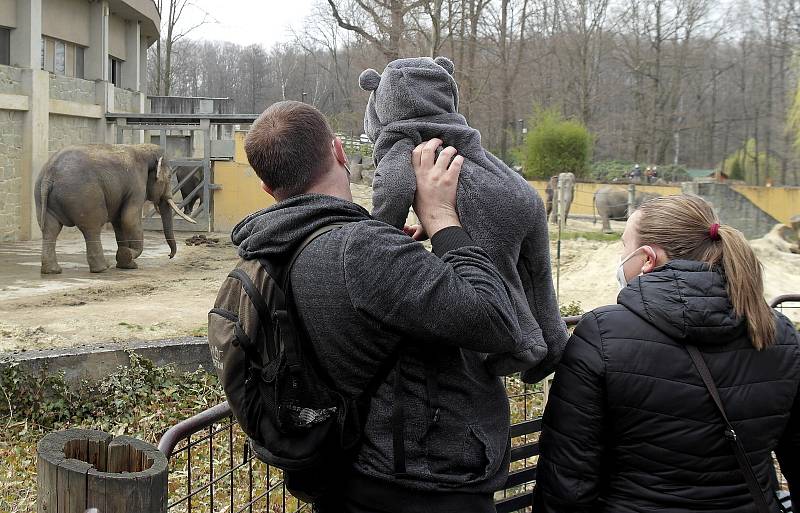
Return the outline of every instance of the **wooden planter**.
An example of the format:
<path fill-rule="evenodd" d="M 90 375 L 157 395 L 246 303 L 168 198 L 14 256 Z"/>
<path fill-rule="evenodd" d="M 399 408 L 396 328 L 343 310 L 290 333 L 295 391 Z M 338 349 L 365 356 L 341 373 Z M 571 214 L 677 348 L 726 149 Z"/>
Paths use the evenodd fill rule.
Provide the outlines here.
<path fill-rule="evenodd" d="M 37 445 L 37 513 L 84 513 L 87 509 L 96 508 L 102 513 L 165 513 L 167 508 L 167 458 L 152 445 L 137 439 L 125 436 L 114 437 L 101 431 L 80 429 L 70 429 L 46 435 Z"/>

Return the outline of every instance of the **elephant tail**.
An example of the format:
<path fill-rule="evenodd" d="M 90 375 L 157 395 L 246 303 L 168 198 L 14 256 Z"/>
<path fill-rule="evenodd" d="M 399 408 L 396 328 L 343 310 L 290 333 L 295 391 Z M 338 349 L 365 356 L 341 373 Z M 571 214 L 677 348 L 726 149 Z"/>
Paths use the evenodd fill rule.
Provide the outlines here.
<path fill-rule="evenodd" d="M 596 223 L 596 194 L 597 193 L 593 194 L 593 225 L 597 224 Z"/>
<path fill-rule="evenodd" d="M 39 191 L 41 200 L 41 204 L 39 224 L 42 232 L 44 232 L 47 215 L 47 202 L 49 193 L 52 187 L 52 181 L 47 172 L 48 168 L 45 168 L 40 185 L 40 189 Z"/>

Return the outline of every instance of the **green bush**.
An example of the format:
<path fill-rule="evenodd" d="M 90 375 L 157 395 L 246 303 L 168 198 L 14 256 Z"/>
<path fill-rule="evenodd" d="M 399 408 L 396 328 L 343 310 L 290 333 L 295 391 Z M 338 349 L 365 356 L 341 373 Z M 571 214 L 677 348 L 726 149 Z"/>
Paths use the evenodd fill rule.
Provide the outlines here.
<path fill-rule="evenodd" d="M 583 315 L 584 311 L 579 301 L 572 301 L 569 303 L 560 305 L 559 309 L 562 316 L 572 316 Z"/>
<path fill-rule="evenodd" d="M 532 128 L 525 138 L 523 150 L 523 175 L 529 179 L 545 179 L 562 172 L 572 172 L 579 178 L 586 176 L 592 147 L 592 138 L 586 127 L 577 121 L 565 120 L 556 112 L 552 110 L 548 110 L 539 114 L 534 122 L 530 123 Z"/>

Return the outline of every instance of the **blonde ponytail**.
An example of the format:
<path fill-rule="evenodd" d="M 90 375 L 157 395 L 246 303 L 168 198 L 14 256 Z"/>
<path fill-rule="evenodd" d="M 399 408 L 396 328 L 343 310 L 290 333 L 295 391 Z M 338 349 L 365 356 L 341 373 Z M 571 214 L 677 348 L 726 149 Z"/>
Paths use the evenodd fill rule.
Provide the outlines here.
<path fill-rule="evenodd" d="M 727 292 L 735 313 L 747 322 L 749 336 L 754 347 L 760 350 L 773 344 L 776 330 L 773 312 L 764 299 L 763 288 L 762 266 L 741 232 L 727 225 L 721 225 L 711 206 L 702 198 L 691 195 L 661 196 L 645 203 L 638 209 L 641 213 L 638 226 L 639 245 L 655 245 L 661 247 L 670 259 L 683 259 L 707 262 L 710 268 L 721 265 L 727 280 Z"/>
<path fill-rule="evenodd" d="M 759 350 L 769 347 L 774 341 L 776 328 L 773 313 L 763 297 L 763 286 L 762 265 L 740 231 L 729 226 L 721 225 L 719 229 L 719 242 L 722 246 L 722 265 L 726 275 L 728 296 L 737 315 L 747 320 L 748 330 L 753 346 Z"/>

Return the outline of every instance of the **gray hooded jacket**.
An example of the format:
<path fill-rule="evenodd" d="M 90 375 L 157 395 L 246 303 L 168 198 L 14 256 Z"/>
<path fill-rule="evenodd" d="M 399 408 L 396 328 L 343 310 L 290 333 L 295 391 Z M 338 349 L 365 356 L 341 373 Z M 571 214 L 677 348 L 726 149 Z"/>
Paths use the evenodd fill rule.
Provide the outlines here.
<path fill-rule="evenodd" d="M 501 378 L 487 373 L 481 354 L 507 352 L 519 346 L 521 334 L 505 285 L 488 255 L 459 228 L 446 228 L 432 239 L 435 255 L 399 230 L 372 219 L 364 209 L 353 203 L 325 195 L 309 194 L 293 197 L 246 218 L 233 230 L 232 239 L 244 259 L 262 258 L 283 266 L 300 243 L 315 230 L 331 223 L 348 223 L 315 239 L 301 254 L 292 269 L 291 282 L 299 317 L 314 347 L 319 363 L 345 395 L 358 396 L 400 347 L 413 349 L 418 357 L 403 358 L 372 397 L 363 440 L 354 467 L 358 475 L 407 489 L 488 494 L 502 487 L 507 476 L 509 453 L 509 404 Z M 392 418 L 394 376 L 401 372 L 407 475 L 400 479 L 393 472 Z M 425 360 L 432 362 L 438 374 L 438 416 L 431 416 L 425 384 Z"/>
<path fill-rule="evenodd" d="M 524 370 L 523 379 L 529 382 L 538 381 L 553 371 L 560 358 L 567 340 L 566 328 L 561 318 L 552 283 L 546 213 L 541 199 L 523 178 L 482 147 L 480 133 L 468 125 L 464 117 L 458 113 L 458 94 L 452 62 L 443 57 L 427 58 L 399 59 L 388 64 L 382 75 L 369 68 L 360 75 L 360 88 L 372 92 L 367 105 L 364 124 L 367 135 L 375 142 L 374 159 L 377 165 L 373 185 L 374 217 L 399 228 L 403 226 L 414 198 L 416 181 L 411 161 L 411 151 L 422 141 L 438 137 L 447 145 L 455 147 L 465 159 L 460 176 L 457 197 L 457 209 L 462 225 L 472 239 L 489 254 L 507 284 L 523 334 L 521 345 L 508 354 L 488 356 L 487 365 L 491 372 L 502 375 Z"/>

